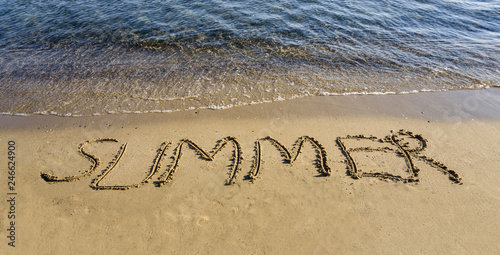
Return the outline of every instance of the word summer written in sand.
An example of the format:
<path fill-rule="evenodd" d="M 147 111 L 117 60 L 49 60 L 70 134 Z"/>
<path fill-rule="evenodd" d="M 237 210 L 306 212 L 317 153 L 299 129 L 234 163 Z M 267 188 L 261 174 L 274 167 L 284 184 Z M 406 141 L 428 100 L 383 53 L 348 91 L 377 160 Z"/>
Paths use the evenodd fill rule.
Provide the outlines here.
<path fill-rule="evenodd" d="M 336 143 L 345 158 L 342 162 L 346 163 L 347 172 L 352 178 L 357 179 L 364 177 L 371 177 L 393 181 L 401 181 L 405 183 L 414 183 L 419 182 L 419 170 L 415 165 L 415 160 L 422 161 L 446 175 L 454 183 L 461 184 L 461 177 L 453 170 L 449 169 L 446 165 L 431 158 L 421 154 L 427 146 L 427 140 L 420 135 L 404 130 L 400 130 L 380 139 L 376 137 L 360 135 L 340 137 L 336 137 Z M 228 176 L 226 180 L 227 185 L 234 184 L 238 175 L 241 171 L 241 167 L 243 160 L 241 145 L 235 137 L 228 136 L 218 141 L 213 149 L 208 152 L 190 139 L 182 139 L 176 146 L 172 160 L 166 169 L 154 183 L 159 187 L 163 186 L 173 180 L 175 173 L 180 167 L 180 162 L 183 148 L 189 148 L 195 151 L 204 160 L 213 161 L 216 155 L 230 143 L 233 147 Z M 313 137 L 307 136 L 300 136 L 290 150 L 277 140 L 269 136 L 255 140 L 253 164 L 245 179 L 253 181 L 261 175 L 262 165 L 262 154 L 261 143 L 270 142 L 280 153 L 286 163 L 291 164 L 296 161 L 307 141 L 314 147 L 317 158 L 314 163 L 321 176 L 330 176 L 332 170 L 328 164 L 327 153 L 323 145 Z M 164 142 L 157 151 L 153 164 L 144 179 L 137 183 L 126 185 L 101 185 L 102 181 L 116 168 L 126 151 L 127 144 L 122 144 L 112 161 L 108 163 L 104 170 L 91 181 L 90 187 L 97 190 L 125 190 L 133 188 L 138 188 L 152 181 L 154 175 L 160 173 L 161 163 L 165 158 L 167 149 L 172 143 Z M 397 175 L 386 172 L 364 172 L 359 166 L 353 154 L 358 152 L 371 153 L 369 152 L 392 153 L 404 159 L 406 166 L 406 176 Z M 92 163 L 89 169 L 78 175 L 62 177 L 46 172 L 41 172 L 41 176 L 47 183 L 69 182 L 76 181 L 86 177 L 92 176 L 103 163 L 99 157 L 86 151 L 86 147 L 92 144 L 109 143 L 118 143 L 117 139 L 110 138 L 87 141 L 79 145 L 79 153 Z M 373 146 L 350 147 L 345 144 L 348 140 L 364 141 Z"/>

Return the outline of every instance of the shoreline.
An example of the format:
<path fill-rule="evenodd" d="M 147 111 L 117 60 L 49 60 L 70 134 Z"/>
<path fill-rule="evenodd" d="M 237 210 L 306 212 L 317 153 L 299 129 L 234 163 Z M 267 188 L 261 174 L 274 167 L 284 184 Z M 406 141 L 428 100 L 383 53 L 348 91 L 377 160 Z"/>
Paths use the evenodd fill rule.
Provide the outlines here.
<path fill-rule="evenodd" d="M 198 110 L 174 113 L 129 114 L 85 117 L 31 116 L 0 116 L 0 155 L 8 155 L 8 141 L 15 142 L 17 204 L 15 226 L 16 248 L 8 247 L 6 237 L 0 248 L 0 252 L 52 254 L 83 253 L 194 253 L 293 254 L 316 253 L 372 254 L 473 253 L 493 253 L 500 248 L 495 236 L 500 224 L 498 216 L 500 205 L 499 170 L 500 88 L 482 90 L 438 92 L 401 95 L 367 96 L 314 97 L 220 110 Z M 2 228 L 7 229 L 9 210 L 2 205 Z M 4 194 L 8 194 L 6 174 L 0 180 Z M 48 174 L 63 181 L 47 181 L 42 174 Z M 108 187 L 129 187 L 123 191 Z M 162 176 L 167 182 L 161 185 Z"/>
<path fill-rule="evenodd" d="M 107 119 L 111 122 L 122 121 L 132 124 L 159 122 L 163 120 L 190 120 L 194 118 L 217 118 L 221 117 L 225 119 L 256 118 L 279 118 L 282 113 L 287 112 L 289 116 L 297 118 L 315 116 L 339 117 L 350 116 L 374 116 L 426 119 L 430 121 L 459 121 L 476 119 L 493 120 L 500 120 L 500 88 L 473 90 L 462 90 L 439 92 L 423 92 L 412 94 L 378 95 L 321 96 L 312 96 L 303 98 L 251 105 L 239 106 L 226 109 L 201 109 L 164 113 L 140 113 L 114 114 L 76 117 L 47 115 L 31 115 L 27 116 L 9 115 L 0 115 L 0 130 L 11 129 L 29 129 L 32 123 L 38 123 L 43 126 L 57 121 L 58 125 L 52 126 L 63 128 L 82 123 L 102 122 L 102 119 Z"/>

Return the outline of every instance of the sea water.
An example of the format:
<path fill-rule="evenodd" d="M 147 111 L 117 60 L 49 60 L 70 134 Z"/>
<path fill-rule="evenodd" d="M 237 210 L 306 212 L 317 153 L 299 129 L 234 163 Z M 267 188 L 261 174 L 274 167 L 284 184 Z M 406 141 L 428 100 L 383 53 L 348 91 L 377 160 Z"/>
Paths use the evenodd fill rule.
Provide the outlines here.
<path fill-rule="evenodd" d="M 198 0 L 126 0 L 0 0 L 0 114 L 52 114 L 66 116 L 84 116 L 115 113 L 164 112 L 204 108 L 220 109 L 241 105 L 254 104 L 314 95 L 381 94 L 482 88 L 500 85 L 500 0 L 332 0 L 328 1 L 300 0 Z"/>

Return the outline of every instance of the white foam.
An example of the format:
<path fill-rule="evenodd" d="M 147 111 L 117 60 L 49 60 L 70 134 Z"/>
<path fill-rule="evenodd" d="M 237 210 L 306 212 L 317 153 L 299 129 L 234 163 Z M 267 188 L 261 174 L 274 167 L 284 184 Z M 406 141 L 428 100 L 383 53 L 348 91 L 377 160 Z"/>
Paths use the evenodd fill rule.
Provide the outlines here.
<path fill-rule="evenodd" d="M 119 111 L 109 110 L 102 112 L 98 112 L 90 114 L 92 116 L 99 116 L 109 114 L 130 114 L 153 113 L 166 113 L 182 111 L 190 111 L 198 109 L 206 109 L 219 110 L 226 109 L 238 106 L 251 105 L 281 101 L 318 95 L 323 96 L 341 96 L 364 95 L 384 95 L 407 94 L 413 94 L 423 92 L 433 92 L 446 91 L 446 89 L 423 89 L 419 90 L 399 91 L 375 91 L 369 92 L 365 91 L 355 92 L 344 92 L 342 93 L 322 91 L 314 94 L 307 91 L 298 94 L 286 96 L 280 95 L 270 99 L 263 98 L 262 100 L 241 101 L 237 98 L 230 98 L 231 104 L 211 104 L 207 106 L 202 106 L 196 107 L 192 106 L 184 109 L 156 109 L 139 111 L 121 110 Z M 76 114 L 69 112 L 63 114 L 53 111 L 48 112 L 46 111 L 38 111 L 33 113 L 23 113 L 1 112 L 0 115 L 26 116 L 37 115 L 53 115 L 67 117 L 76 117 L 89 116 L 87 115 Z M 489 86 L 483 85 L 481 86 L 476 86 L 470 88 L 472 89 L 483 89 L 491 87 Z M 248 95 L 244 94 L 241 96 L 252 98 Z M 197 97 L 196 95 L 191 98 Z"/>
<path fill-rule="evenodd" d="M 228 105 L 210 105 L 206 107 L 201 107 L 197 109 L 209 109 L 218 110 L 231 108 L 235 106 L 236 105 L 230 104 Z"/>
<path fill-rule="evenodd" d="M 29 114 L 21 113 L 15 113 L 14 116 L 31 116 Z"/>

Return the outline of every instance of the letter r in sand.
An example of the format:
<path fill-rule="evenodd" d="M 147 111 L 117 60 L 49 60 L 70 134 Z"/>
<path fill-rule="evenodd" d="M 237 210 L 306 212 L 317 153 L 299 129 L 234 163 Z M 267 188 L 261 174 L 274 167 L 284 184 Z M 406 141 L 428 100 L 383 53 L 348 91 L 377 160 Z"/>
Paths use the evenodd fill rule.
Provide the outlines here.
<path fill-rule="evenodd" d="M 427 146 L 427 141 L 420 135 L 414 135 L 412 132 L 401 130 L 399 132 L 390 134 L 383 139 L 379 139 L 375 137 L 366 137 L 362 135 L 341 137 L 337 137 L 337 143 L 346 159 L 348 171 L 351 176 L 356 179 L 363 177 L 374 177 L 382 179 L 387 179 L 395 181 L 412 182 L 419 182 L 419 170 L 414 163 L 414 159 L 421 160 L 445 174 L 449 176 L 450 180 L 456 183 L 461 183 L 461 179 L 455 171 L 429 157 L 419 155 Z M 406 178 L 401 175 L 384 172 L 363 172 L 359 165 L 353 156 L 355 152 L 391 154 L 404 158 L 406 169 Z M 366 146 L 350 147 L 346 146 L 346 141 L 354 141 L 365 143 L 372 146 Z"/>

